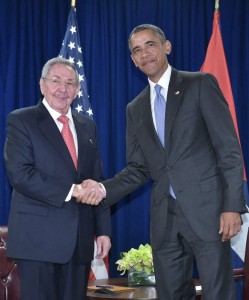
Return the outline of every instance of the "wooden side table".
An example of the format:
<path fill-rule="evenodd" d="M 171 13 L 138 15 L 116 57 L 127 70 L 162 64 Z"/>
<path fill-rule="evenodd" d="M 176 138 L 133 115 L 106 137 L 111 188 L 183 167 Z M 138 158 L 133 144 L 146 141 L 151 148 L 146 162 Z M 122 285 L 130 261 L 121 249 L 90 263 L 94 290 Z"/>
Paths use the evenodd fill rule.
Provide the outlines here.
<path fill-rule="evenodd" d="M 134 286 L 134 291 L 124 292 L 117 293 L 116 295 L 98 294 L 88 291 L 87 296 L 87 300 L 92 300 L 109 299 L 116 300 L 121 299 L 126 300 L 124 299 L 145 300 L 158 300 L 156 291 L 155 286 L 136 286 L 135 288 Z M 111 279 L 105 279 L 93 281 L 89 281 L 89 285 L 109 285 L 128 286 L 127 279 L 128 278 L 113 278 Z M 199 293 L 197 289 L 196 295 L 197 293 L 196 300 L 201 298 L 200 291 Z"/>

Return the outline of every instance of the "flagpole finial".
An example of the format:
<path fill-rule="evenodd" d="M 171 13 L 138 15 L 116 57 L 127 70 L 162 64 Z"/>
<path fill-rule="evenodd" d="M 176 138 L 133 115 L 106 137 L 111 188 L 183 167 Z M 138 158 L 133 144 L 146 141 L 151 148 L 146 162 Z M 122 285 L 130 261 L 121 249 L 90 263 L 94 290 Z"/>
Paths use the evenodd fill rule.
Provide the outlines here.
<path fill-rule="evenodd" d="M 76 5 L 76 0 L 71 0 L 71 7 L 75 7 Z"/>
<path fill-rule="evenodd" d="M 219 1 L 221 0 L 215 0 L 215 11 L 218 12 L 219 12 Z"/>

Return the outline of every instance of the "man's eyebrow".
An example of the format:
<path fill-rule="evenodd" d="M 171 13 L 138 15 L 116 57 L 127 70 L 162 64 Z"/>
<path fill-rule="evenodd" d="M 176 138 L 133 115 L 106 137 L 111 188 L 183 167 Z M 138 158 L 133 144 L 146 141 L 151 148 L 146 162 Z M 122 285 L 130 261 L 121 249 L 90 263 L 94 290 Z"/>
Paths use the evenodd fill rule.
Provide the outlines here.
<path fill-rule="evenodd" d="M 141 47 L 139 46 L 137 46 L 133 48 L 132 51 L 133 52 Z"/>
<path fill-rule="evenodd" d="M 152 44 L 150 43 L 154 44 L 157 44 L 155 41 L 151 40 L 148 41 L 144 44 L 148 45 L 146 44 Z"/>
<path fill-rule="evenodd" d="M 152 40 L 149 40 L 145 42 L 145 45 L 152 44 L 158 44 L 156 42 Z M 132 53 L 133 52 L 140 48 L 142 46 L 136 46 L 132 49 Z"/>
<path fill-rule="evenodd" d="M 154 41 L 148 41 L 144 44 L 152 44 L 150 43 L 155 44 L 157 43 Z"/>
<path fill-rule="evenodd" d="M 50 78 L 54 78 L 54 77 L 58 79 L 62 78 L 61 77 L 55 74 L 50 76 L 52 77 Z"/>

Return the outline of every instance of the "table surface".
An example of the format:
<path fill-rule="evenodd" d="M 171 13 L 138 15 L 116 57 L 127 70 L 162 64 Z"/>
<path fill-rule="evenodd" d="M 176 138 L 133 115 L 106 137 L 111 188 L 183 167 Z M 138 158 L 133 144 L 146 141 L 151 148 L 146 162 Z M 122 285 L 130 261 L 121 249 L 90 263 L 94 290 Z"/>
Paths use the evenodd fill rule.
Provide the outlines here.
<path fill-rule="evenodd" d="M 120 292 L 115 295 L 99 294 L 93 293 L 95 292 L 89 291 L 87 293 L 87 299 L 90 300 L 111 299 L 115 300 L 122 299 L 147 300 L 151 300 L 158 299 L 156 291 L 155 286 L 135 286 L 133 291 L 125 292 Z M 127 278 L 112 278 L 110 279 L 105 279 L 93 281 L 89 281 L 89 286 L 96 285 L 115 285 L 128 287 Z M 198 299 L 200 293 L 197 290 L 197 298 L 195 299 Z"/>

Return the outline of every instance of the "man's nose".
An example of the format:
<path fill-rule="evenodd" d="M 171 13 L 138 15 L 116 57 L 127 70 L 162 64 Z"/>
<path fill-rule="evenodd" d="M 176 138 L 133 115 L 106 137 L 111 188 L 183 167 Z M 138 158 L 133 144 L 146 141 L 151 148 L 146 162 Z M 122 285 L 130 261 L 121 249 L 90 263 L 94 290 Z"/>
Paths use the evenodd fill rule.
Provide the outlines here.
<path fill-rule="evenodd" d="M 142 56 L 140 57 L 144 57 L 147 56 L 148 52 L 146 48 L 142 48 L 144 49 L 141 49 L 140 55 Z"/>
<path fill-rule="evenodd" d="M 68 90 L 68 86 L 67 83 L 62 81 L 61 83 L 60 81 L 60 90 L 63 91 L 67 91 Z"/>

